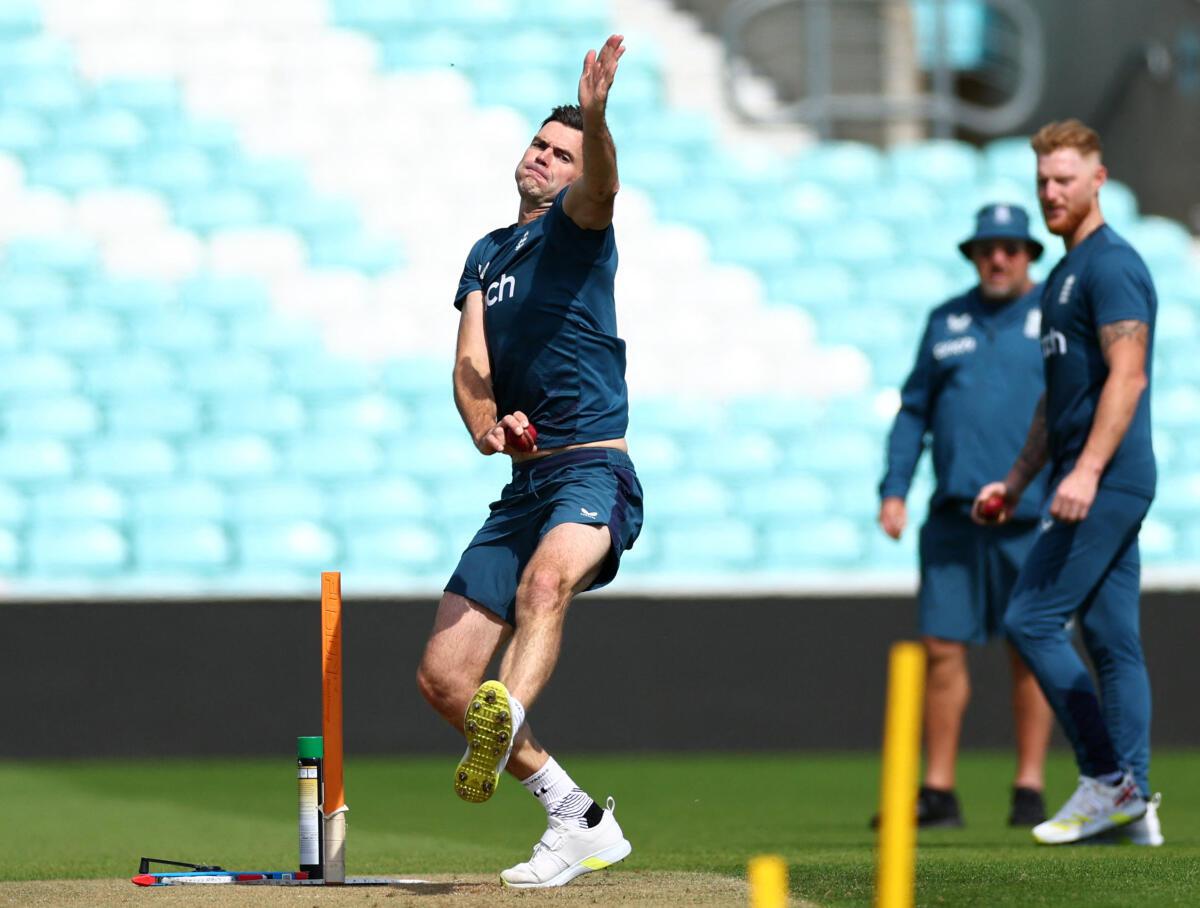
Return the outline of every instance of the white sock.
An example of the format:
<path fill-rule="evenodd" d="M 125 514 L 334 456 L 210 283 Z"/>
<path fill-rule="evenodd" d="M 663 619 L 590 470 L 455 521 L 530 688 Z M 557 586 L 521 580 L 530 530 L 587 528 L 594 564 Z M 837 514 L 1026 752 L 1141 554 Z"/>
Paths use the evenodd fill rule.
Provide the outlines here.
<path fill-rule="evenodd" d="M 522 782 L 523 786 L 540 802 L 548 814 L 556 813 L 561 804 L 576 792 L 583 794 L 577 785 L 551 755 L 543 767 Z M 580 814 L 586 809 L 591 799 L 583 795 L 586 800 Z"/>
<path fill-rule="evenodd" d="M 508 698 L 511 712 L 512 726 L 512 738 L 515 739 L 519 730 L 525 719 L 525 709 L 522 703 L 510 693 Z"/>

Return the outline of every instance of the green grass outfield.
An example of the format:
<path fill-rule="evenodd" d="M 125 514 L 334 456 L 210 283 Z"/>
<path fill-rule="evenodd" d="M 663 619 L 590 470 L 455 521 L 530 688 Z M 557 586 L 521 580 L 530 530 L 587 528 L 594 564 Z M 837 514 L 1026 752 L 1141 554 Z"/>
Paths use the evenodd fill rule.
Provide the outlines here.
<path fill-rule="evenodd" d="M 872 891 L 874 839 L 866 826 L 877 796 L 878 760 L 863 754 L 565 756 L 561 761 L 595 797 L 616 796 L 618 816 L 635 850 L 622 867 L 646 871 L 697 871 L 744 877 L 746 860 L 756 853 L 777 852 L 789 862 L 792 896 L 821 906 L 869 905 Z M 0 786 L 6 806 L 0 828 L 0 880 L 130 877 L 140 855 L 223 864 L 227 867 L 287 869 L 297 861 L 295 763 L 284 755 L 277 760 L 0 762 Z M 1200 904 L 1200 752 L 1157 753 L 1153 781 L 1164 793 L 1162 813 L 1166 847 L 1034 847 L 1027 831 L 1005 827 L 1011 758 L 998 754 L 964 754 L 959 787 L 968 827 L 920 834 L 917 902 L 932 905 L 1164 906 Z M 492 802 L 479 807 L 458 802 L 450 786 L 455 754 L 443 758 L 347 758 L 349 874 L 490 873 L 525 858 L 544 825 L 542 812 L 520 787 L 507 777 Z M 1074 770 L 1066 754 L 1055 754 L 1048 775 L 1053 810 L 1073 789 Z"/>

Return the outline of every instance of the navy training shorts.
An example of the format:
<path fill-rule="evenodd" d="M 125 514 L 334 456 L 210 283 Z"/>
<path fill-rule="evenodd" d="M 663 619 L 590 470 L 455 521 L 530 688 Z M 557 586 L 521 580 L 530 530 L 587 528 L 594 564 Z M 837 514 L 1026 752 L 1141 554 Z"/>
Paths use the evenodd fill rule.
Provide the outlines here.
<path fill-rule="evenodd" d="M 946 506 L 931 513 L 919 532 L 920 582 L 918 602 L 919 632 L 923 635 L 951 641 L 981 644 L 1003 633 L 1003 619 L 1011 593 L 1022 565 L 1037 536 L 1037 521 L 1010 522 L 999 526 L 981 526 L 973 522 L 966 506 Z"/>
<path fill-rule="evenodd" d="M 605 586 L 616 576 L 621 554 L 635 543 L 643 522 L 642 490 L 629 455 L 616 448 L 582 448 L 514 464 L 512 478 L 502 491 L 500 500 L 492 503 L 490 515 L 464 551 L 444 591 L 461 595 L 489 609 L 509 624 L 515 626 L 515 596 L 520 578 L 543 536 L 559 524 L 572 523 L 607 526 L 610 530 L 611 550 L 589 590 Z"/>

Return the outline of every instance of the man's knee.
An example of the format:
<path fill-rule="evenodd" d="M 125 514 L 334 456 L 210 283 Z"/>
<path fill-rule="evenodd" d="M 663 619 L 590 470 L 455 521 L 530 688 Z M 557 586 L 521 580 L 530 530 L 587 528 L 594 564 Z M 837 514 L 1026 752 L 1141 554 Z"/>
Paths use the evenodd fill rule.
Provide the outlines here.
<path fill-rule="evenodd" d="M 440 714 L 452 722 L 461 717 L 473 690 L 460 674 L 440 665 L 427 654 L 418 667 L 416 679 L 418 689 L 426 701 Z"/>
<path fill-rule="evenodd" d="M 930 667 L 949 668 L 951 669 L 966 665 L 966 647 L 963 643 L 930 636 L 923 636 L 922 641 Z"/>
<path fill-rule="evenodd" d="M 522 577 L 517 594 L 517 606 L 520 613 L 527 618 L 536 615 L 550 615 L 565 608 L 570 595 L 570 586 L 568 578 L 556 566 L 548 564 L 541 565 L 531 564 Z"/>

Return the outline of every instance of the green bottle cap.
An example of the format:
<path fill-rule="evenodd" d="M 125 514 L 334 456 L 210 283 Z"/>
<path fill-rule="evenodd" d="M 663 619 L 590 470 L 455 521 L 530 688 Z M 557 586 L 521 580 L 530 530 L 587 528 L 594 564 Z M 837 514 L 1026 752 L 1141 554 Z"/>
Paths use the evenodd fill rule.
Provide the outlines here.
<path fill-rule="evenodd" d="M 297 755 L 298 759 L 323 759 L 323 736 L 302 736 L 297 738 Z"/>

